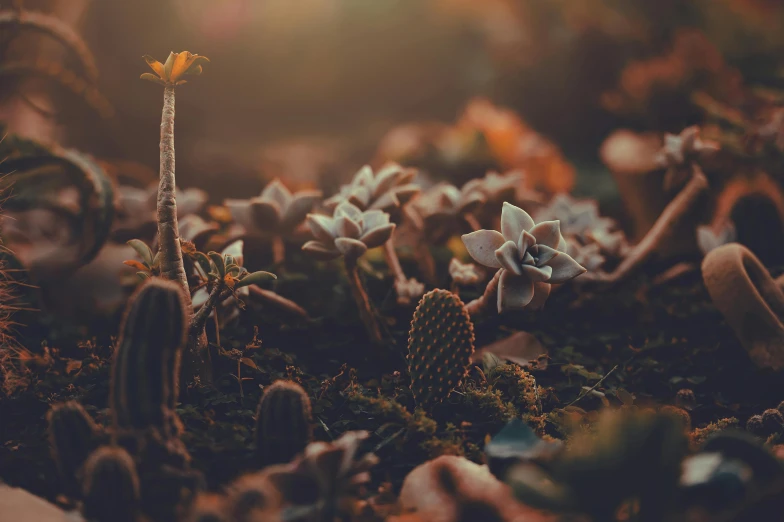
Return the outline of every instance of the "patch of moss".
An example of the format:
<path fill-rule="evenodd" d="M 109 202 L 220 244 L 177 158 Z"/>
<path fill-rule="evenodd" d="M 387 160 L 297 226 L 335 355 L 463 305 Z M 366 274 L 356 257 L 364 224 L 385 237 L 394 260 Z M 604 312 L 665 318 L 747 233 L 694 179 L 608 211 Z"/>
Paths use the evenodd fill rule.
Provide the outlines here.
<path fill-rule="evenodd" d="M 702 446 L 710 435 L 729 429 L 736 428 L 739 426 L 739 419 L 732 417 L 730 418 L 726 418 L 713 422 L 702 428 L 695 428 L 690 434 L 690 444 L 695 450 Z"/>

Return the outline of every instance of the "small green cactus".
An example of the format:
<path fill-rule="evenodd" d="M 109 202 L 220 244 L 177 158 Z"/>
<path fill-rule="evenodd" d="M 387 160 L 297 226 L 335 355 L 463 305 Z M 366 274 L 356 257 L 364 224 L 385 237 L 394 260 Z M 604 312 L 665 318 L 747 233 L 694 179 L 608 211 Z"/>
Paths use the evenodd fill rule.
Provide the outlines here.
<path fill-rule="evenodd" d="M 179 284 L 152 277 L 136 293 L 130 300 L 121 328 L 114 359 L 111 388 L 111 402 L 115 427 L 119 430 L 142 430 L 153 427 L 163 438 L 175 437 L 180 430 L 174 409 L 177 400 L 180 359 L 186 338 L 187 322 L 185 300 Z"/>
<path fill-rule="evenodd" d="M 133 459 L 124 449 L 114 446 L 102 446 L 92 453 L 85 464 L 83 486 L 83 514 L 89 520 L 100 522 L 135 522 L 139 509 L 139 481 Z"/>
<path fill-rule="evenodd" d="M 265 390 L 258 406 L 255 432 L 256 444 L 256 454 L 259 465 L 263 467 L 273 464 L 286 463 L 302 452 L 312 439 L 312 416 L 310 399 L 302 387 L 292 381 L 277 381 Z"/>
<path fill-rule="evenodd" d="M 408 345 L 409 353 L 407 358 L 412 391 L 417 404 L 427 406 L 443 401 L 459 384 L 467 372 L 474 349 L 474 338 L 473 325 L 463 303 L 458 296 L 446 290 L 436 289 L 424 295 L 420 301 L 412 319 Z"/>
<path fill-rule="evenodd" d="M 56 405 L 47 413 L 48 425 L 48 435 L 52 457 L 57 466 L 64 485 L 69 493 L 76 493 L 73 486 L 78 483 L 79 472 L 90 454 L 95 448 L 100 432 L 93 420 L 80 404 L 74 400 Z"/>

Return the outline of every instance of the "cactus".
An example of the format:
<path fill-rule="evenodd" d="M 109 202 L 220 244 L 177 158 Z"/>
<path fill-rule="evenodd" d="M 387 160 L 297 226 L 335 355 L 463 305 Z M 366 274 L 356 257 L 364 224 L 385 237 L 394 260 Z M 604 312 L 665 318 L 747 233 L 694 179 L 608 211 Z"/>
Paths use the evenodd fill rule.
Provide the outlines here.
<path fill-rule="evenodd" d="M 412 319 L 408 345 L 409 353 L 407 358 L 412 390 L 415 400 L 419 405 L 428 406 L 443 401 L 460 382 L 467 372 L 474 349 L 474 338 L 473 325 L 462 301 L 454 294 L 446 290 L 436 289 L 424 295 L 420 301 Z"/>
<path fill-rule="evenodd" d="M 139 509 L 139 482 L 134 462 L 130 456 L 124 449 L 114 446 L 103 446 L 92 453 L 85 464 L 83 486 L 83 494 L 84 498 L 83 513 L 86 518 L 98 522 L 132 522 L 136 520 Z"/>
<path fill-rule="evenodd" d="M 152 428 L 165 438 L 175 436 L 180 429 L 174 412 L 178 393 L 178 380 L 181 355 L 185 343 L 187 319 L 183 293 L 179 284 L 152 277 L 131 297 L 121 328 L 112 369 L 111 400 L 115 427 L 120 430 L 128 430 Z"/>
<path fill-rule="evenodd" d="M 288 462 L 304 450 L 312 439 L 312 419 L 310 399 L 302 387 L 292 381 L 277 381 L 265 390 L 258 406 L 255 432 L 256 444 L 256 454 L 259 465 L 264 466 Z"/>
<path fill-rule="evenodd" d="M 74 493 L 73 487 L 77 482 L 80 470 L 84 464 L 94 447 L 100 431 L 91 417 L 77 401 L 70 401 L 56 405 L 47 414 L 50 450 L 64 484 L 69 493 Z"/>

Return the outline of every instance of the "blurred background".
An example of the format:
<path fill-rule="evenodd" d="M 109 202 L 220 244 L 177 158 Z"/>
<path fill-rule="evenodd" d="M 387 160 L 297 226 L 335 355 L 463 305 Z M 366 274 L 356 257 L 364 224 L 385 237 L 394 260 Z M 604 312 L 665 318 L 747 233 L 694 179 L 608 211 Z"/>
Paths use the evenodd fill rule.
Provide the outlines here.
<path fill-rule="evenodd" d="M 7 10 L 20 7 L 51 13 L 77 30 L 95 56 L 97 94 L 89 101 L 56 83 L 7 66 L 18 61 L 63 61 L 63 48 L 32 35 L 22 35 L 3 47 L 4 65 L 0 78 L 0 117 L 12 132 L 67 145 L 108 160 L 157 170 L 161 89 L 138 79 L 147 68 L 141 56 L 148 53 L 163 61 L 170 51 L 188 50 L 213 60 L 203 76 L 178 90 L 176 130 L 178 184 L 206 188 L 212 201 L 255 195 L 269 178 L 282 174 L 294 185 L 336 186 L 364 163 L 409 154 L 427 126 L 457 122 L 471 98 L 482 97 L 513 110 L 526 125 L 560 149 L 579 172 L 575 192 L 609 199 L 615 189 L 598 160 L 599 145 L 614 128 L 677 132 L 685 126 L 705 121 L 705 108 L 693 102 L 695 91 L 740 108 L 747 102 L 744 84 L 783 85 L 784 9 L 778 0 L 188 0 L 136 0 L 132 2 L 101 0 L 19 0 L 0 3 Z"/>

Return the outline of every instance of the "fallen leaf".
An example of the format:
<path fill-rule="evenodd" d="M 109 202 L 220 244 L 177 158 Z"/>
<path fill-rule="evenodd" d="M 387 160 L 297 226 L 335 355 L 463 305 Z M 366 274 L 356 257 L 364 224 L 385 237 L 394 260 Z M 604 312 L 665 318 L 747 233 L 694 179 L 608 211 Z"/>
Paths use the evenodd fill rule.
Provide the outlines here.
<path fill-rule="evenodd" d="M 523 367 L 530 366 L 531 362 L 537 360 L 542 356 L 547 354 L 547 349 L 532 334 L 521 331 L 513 334 L 503 339 L 485 346 L 477 350 L 473 355 L 472 362 L 477 363 L 481 363 L 485 354 L 491 354 L 500 359 L 508 361 L 519 365 Z"/>

